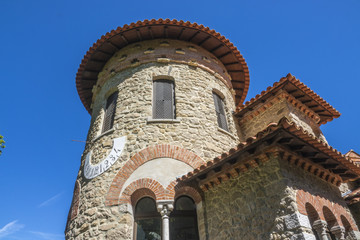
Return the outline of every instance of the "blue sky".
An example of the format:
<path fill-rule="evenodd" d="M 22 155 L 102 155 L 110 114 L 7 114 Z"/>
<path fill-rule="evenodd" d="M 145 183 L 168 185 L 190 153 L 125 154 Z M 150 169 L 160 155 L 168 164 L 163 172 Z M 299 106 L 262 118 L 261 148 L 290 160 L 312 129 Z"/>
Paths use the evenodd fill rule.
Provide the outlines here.
<path fill-rule="evenodd" d="M 351 149 L 360 152 L 359 140 L 360 132 L 358 123 L 360 116 L 358 94 L 360 83 L 360 0 L 338 1 L 291 1 L 287 0 L 271 1 L 187 1 L 70 1 L 40 1 L 0 0 L 0 30 L 0 69 L 2 74 L 0 89 L 1 104 L 0 117 L 0 131 L 6 142 L 6 147 L 0 158 L 0 239 L 45 240 L 65 239 L 63 234 L 84 144 L 70 140 L 85 140 L 91 118 L 81 103 L 75 87 L 75 75 L 82 58 L 90 46 L 105 33 L 117 27 L 139 20 L 158 18 L 182 19 L 203 24 L 221 33 L 237 46 L 247 62 L 250 72 L 250 88 L 247 100 L 290 72 L 311 88 L 342 113 L 341 117 L 325 125 L 322 129 L 330 144 L 344 154 Z"/>

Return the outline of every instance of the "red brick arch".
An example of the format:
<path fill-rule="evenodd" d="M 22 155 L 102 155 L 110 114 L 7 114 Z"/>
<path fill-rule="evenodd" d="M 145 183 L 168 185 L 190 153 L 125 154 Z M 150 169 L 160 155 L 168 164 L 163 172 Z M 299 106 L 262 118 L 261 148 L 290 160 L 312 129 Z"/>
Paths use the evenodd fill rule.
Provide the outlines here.
<path fill-rule="evenodd" d="M 319 215 L 317 211 L 311 203 L 307 202 L 305 205 L 307 215 L 309 219 L 311 225 L 314 225 L 312 224 L 316 221 L 321 219 L 320 218 Z"/>
<path fill-rule="evenodd" d="M 353 230 L 351 225 L 349 221 L 345 216 L 341 215 L 340 218 L 344 227 L 345 227 L 346 232 L 351 231 Z"/>
<path fill-rule="evenodd" d="M 315 196 L 301 189 L 297 191 L 296 199 L 299 212 L 304 215 L 308 216 L 308 212 L 306 210 L 306 203 L 311 204 L 318 214 L 319 218 L 324 221 L 334 218 L 336 218 L 332 220 L 336 221 L 336 224 L 343 225 L 343 223 L 341 220 L 341 215 L 348 220 L 350 225 L 352 229 L 358 231 L 358 229 L 355 223 L 351 217 L 343 206 L 337 203 L 332 202 L 329 200 L 319 196 Z M 332 216 L 329 215 L 329 211 L 334 215 Z M 328 209 L 328 211 L 324 211 L 324 209 Z"/>
<path fill-rule="evenodd" d="M 188 196 L 192 198 L 196 204 L 202 201 L 202 197 L 201 196 L 196 189 L 190 186 L 183 186 L 178 189 L 176 189 L 174 200 L 175 199 L 179 197 L 184 195 Z"/>
<path fill-rule="evenodd" d="M 154 201 L 160 200 L 164 200 L 164 194 L 165 190 L 161 184 L 155 180 L 153 179 L 147 178 L 143 178 L 145 179 L 140 179 L 133 182 L 128 186 L 126 187 L 121 196 L 119 200 L 119 204 L 126 203 L 130 203 L 133 205 L 135 205 L 137 201 L 141 198 L 145 196 L 155 197 Z M 136 196 L 135 195 L 134 197 L 135 193 L 137 193 Z"/>
<path fill-rule="evenodd" d="M 120 192 L 125 182 L 136 169 L 143 164 L 148 161 L 159 158 L 169 158 L 181 161 L 188 164 L 194 169 L 199 167 L 206 162 L 194 153 L 190 151 L 177 146 L 163 144 L 146 148 L 137 153 L 128 161 L 125 164 L 119 171 L 113 180 L 105 200 L 105 205 L 110 206 L 119 205 Z M 169 198 L 171 193 L 165 193 Z"/>
<path fill-rule="evenodd" d="M 324 206 L 323 209 L 323 214 L 326 221 L 328 225 L 329 230 L 330 229 L 334 226 L 340 225 L 339 224 L 338 220 L 339 216 L 336 217 L 332 211 L 326 206 Z"/>
<path fill-rule="evenodd" d="M 119 204 L 127 203 L 131 203 L 131 205 L 135 207 L 137 201 L 146 196 L 153 198 L 155 201 L 164 200 L 170 200 L 174 201 L 177 198 L 184 195 L 191 197 L 196 204 L 202 201 L 202 197 L 201 196 L 196 189 L 191 186 L 183 185 L 179 186 L 175 180 L 170 183 L 166 189 L 157 181 L 153 179 L 149 178 L 143 178 L 145 179 L 140 179 L 133 182 L 128 186 L 123 191 L 119 200 Z"/>
<path fill-rule="evenodd" d="M 149 197 L 153 199 L 155 202 L 156 198 L 155 194 L 152 190 L 145 188 L 141 188 L 132 193 L 131 198 L 131 204 L 134 208 L 136 206 L 137 202 L 141 199 L 145 197 Z M 121 203 L 121 198 L 120 201 Z"/>

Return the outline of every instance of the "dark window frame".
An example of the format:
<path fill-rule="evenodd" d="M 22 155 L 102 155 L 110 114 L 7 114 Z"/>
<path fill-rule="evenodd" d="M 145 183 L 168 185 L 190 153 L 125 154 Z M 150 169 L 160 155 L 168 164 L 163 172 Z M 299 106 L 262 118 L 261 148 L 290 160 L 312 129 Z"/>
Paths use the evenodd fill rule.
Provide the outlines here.
<path fill-rule="evenodd" d="M 213 92 L 213 97 L 217 119 L 218 127 L 228 132 L 229 132 L 228 124 L 226 114 L 226 112 L 224 100 L 220 95 L 215 92 Z"/>
<path fill-rule="evenodd" d="M 176 119 L 176 113 L 175 90 L 175 83 L 173 80 L 165 79 L 157 79 L 153 81 L 153 99 L 152 118 L 155 119 Z"/>
<path fill-rule="evenodd" d="M 174 208 L 170 215 L 170 227 L 169 231 L 171 237 L 174 233 L 172 230 L 172 228 L 171 223 L 177 218 L 184 218 L 184 217 L 188 218 L 192 218 L 194 224 L 193 228 L 195 229 L 195 239 L 190 239 L 193 240 L 198 240 L 199 238 L 199 231 L 198 226 L 197 215 L 196 204 L 192 198 L 186 195 L 182 195 L 178 197 L 177 198 L 174 203 Z M 193 210 L 178 210 L 177 207 L 178 200 L 182 198 L 187 198 L 192 201 L 193 206 Z"/>
<path fill-rule="evenodd" d="M 140 199 L 137 202 L 134 209 L 134 220 L 133 239 L 135 239 L 136 240 L 138 236 L 137 237 L 138 225 L 138 221 L 149 219 L 156 219 L 160 221 L 160 229 L 159 234 L 161 237 L 162 231 L 162 227 L 161 216 L 159 212 L 157 211 L 156 206 L 156 202 L 153 198 L 148 196 L 145 196 Z M 138 204 L 145 199 L 151 199 L 152 203 L 153 202 L 155 209 L 154 211 L 145 212 L 143 213 L 139 213 L 137 210 Z"/>
<path fill-rule="evenodd" d="M 117 91 L 113 93 L 107 98 L 105 109 L 104 120 L 103 119 L 102 133 L 103 133 L 113 128 L 114 121 L 116 110 L 117 101 L 118 97 L 118 91 Z"/>

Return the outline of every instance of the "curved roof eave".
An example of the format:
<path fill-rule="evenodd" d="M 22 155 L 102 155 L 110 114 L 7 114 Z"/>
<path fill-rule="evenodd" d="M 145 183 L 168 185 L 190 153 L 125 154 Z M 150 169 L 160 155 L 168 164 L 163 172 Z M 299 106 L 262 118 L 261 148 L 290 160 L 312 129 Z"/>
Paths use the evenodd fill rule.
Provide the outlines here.
<path fill-rule="evenodd" d="M 235 93 L 235 104 L 238 105 L 244 101 L 248 91 L 250 78 L 249 77 L 249 71 L 246 63 L 243 57 L 234 45 L 230 41 L 220 34 L 215 31 L 196 23 L 165 19 L 139 21 L 119 28 L 105 34 L 88 50 L 83 59 L 76 75 L 76 87 L 81 100 L 88 112 L 91 113 L 92 89 L 96 83 L 98 75 L 106 63 L 117 51 L 130 44 L 137 42 L 155 39 L 164 38 L 187 41 L 202 47 L 217 57 L 225 67 L 231 77 L 231 83 Z"/>

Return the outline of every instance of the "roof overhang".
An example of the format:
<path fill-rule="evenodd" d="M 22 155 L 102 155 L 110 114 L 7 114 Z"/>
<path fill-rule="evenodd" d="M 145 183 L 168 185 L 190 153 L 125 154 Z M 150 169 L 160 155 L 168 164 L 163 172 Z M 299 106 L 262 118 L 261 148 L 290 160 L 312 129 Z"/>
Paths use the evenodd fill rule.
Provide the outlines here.
<path fill-rule="evenodd" d="M 249 169 L 257 166 L 263 162 L 269 160 L 271 154 L 277 154 L 281 159 L 286 161 L 313 174 L 326 181 L 337 186 L 341 183 L 357 179 L 360 175 L 360 167 L 342 154 L 325 143 L 308 133 L 285 117 L 276 124 L 270 124 L 267 128 L 245 142 L 238 145 L 236 149 L 231 149 L 229 153 L 225 153 L 220 157 L 208 162 L 179 179 L 181 181 L 190 181 L 195 179 L 200 182 L 200 187 L 205 190 L 230 178 L 236 176 Z"/>
<path fill-rule="evenodd" d="M 105 34 L 88 50 L 81 63 L 76 76 L 76 87 L 81 100 L 88 112 L 91 113 L 92 90 L 97 81 L 98 75 L 102 70 L 107 61 L 119 50 L 130 44 L 143 41 L 155 39 L 175 39 L 190 42 L 199 46 L 207 50 L 219 59 L 225 67 L 231 78 L 231 83 L 235 93 L 235 101 L 236 105 L 240 104 L 244 101 L 248 91 L 249 85 L 249 71 L 245 60 L 235 46 L 227 39 L 215 31 L 196 23 L 165 19 L 153 20 L 140 21 L 119 27 Z"/>
<path fill-rule="evenodd" d="M 289 73 L 286 77 L 281 78 L 280 81 L 274 83 L 273 86 L 269 87 L 264 91 L 245 103 L 246 104 L 239 105 L 236 112 L 236 116 L 241 117 L 245 115 L 246 113 L 251 111 L 257 106 L 264 103 L 268 99 L 275 95 L 278 91 L 283 90 L 285 91 L 295 99 L 319 116 L 320 118 L 319 124 L 324 124 L 340 116 L 340 113 L 328 103 L 308 87 L 293 76 Z"/>

